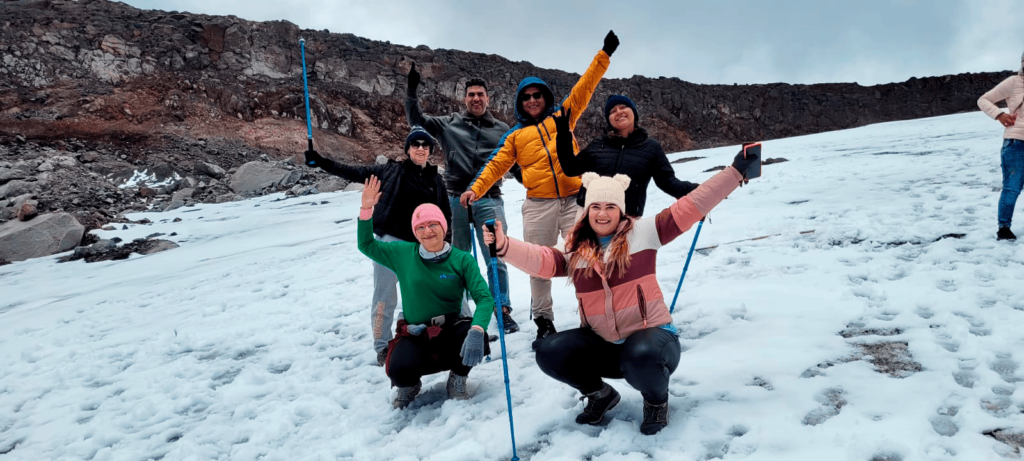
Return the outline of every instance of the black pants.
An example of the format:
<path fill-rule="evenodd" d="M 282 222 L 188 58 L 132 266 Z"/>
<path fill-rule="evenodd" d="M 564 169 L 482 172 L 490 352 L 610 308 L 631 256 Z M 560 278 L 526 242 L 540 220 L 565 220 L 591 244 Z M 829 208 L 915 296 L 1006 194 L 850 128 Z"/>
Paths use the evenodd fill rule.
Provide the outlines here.
<path fill-rule="evenodd" d="M 602 378 L 624 379 L 633 387 L 642 393 L 644 400 L 655 405 L 667 402 L 669 378 L 679 364 L 681 349 L 678 337 L 662 328 L 649 328 L 635 332 L 621 344 L 610 343 L 588 328 L 584 327 L 560 332 L 546 338 L 537 345 L 536 358 L 541 371 L 557 380 L 567 384 L 585 394 L 599 391 L 603 385 Z"/>
<path fill-rule="evenodd" d="M 416 336 L 407 335 L 396 338 L 389 346 L 391 348 L 387 365 L 387 373 L 394 387 L 411 387 L 419 383 L 422 376 L 449 370 L 460 376 L 467 376 L 471 368 L 462 364 L 461 349 L 464 341 L 472 325 L 471 319 L 459 319 L 452 325 L 445 325 L 439 334 L 430 340 L 426 331 Z"/>

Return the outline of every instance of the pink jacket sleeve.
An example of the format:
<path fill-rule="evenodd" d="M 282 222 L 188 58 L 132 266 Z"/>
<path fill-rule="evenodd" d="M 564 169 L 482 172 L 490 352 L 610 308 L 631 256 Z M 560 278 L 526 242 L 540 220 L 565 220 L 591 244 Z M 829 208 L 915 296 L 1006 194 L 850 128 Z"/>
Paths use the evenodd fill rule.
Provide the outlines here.
<path fill-rule="evenodd" d="M 995 119 L 1004 111 L 995 105 L 1001 101 L 1008 99 L 1012 92 L 1013 80 L 1018 77 L 1014 76 L 1004 80 L 991 90 L 983 94 L 978 101 L 978 105 L 981 110 L 991 118 Z"/>
<path fill-rule="evenodd" d="M 730 166 L 703 183 L 691 193 L 679 199 L 656 216 L 656 223 L 660 242 L 664 245 L 676 238 L 705 216 L 712 209 L 738 187 L 743 178 L 735 168 Z"/>
<path fill-rule="evenodd" d="M 532 276 L 549 279 L 555 277 L 566 276 L 567 272 L 566 268 L 567 260 L 563 253 L 553 248 L 524 242 L 509 237 L 501 259 Z"/>

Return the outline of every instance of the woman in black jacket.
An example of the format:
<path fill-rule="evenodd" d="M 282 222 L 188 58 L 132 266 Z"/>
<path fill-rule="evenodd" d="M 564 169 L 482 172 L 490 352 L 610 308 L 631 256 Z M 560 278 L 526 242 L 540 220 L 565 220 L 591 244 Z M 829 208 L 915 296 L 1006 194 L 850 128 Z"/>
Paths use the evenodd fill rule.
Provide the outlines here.
<path fill-rule="evenodd" d="M 381 196 L 373 213 L 373 230 L 377 239 L 385 242 L 396 241 L 418 242 L 410 225 L 413 212 L 419 205 L 426 203 L 436 204 L 441 210 L 448 225 L 452 216 L 445 184 L 435 165 L 430 165 L 427 160 L 435 144 L 435 139 L 421 127 L 415 125 L 405 140 L 405 151 L 409 158 L 401 163 L 390 159 L 387 163 L 365 166 L 356 166 L 339 163 L 324 157 L 313 150 L 305 151 L 306 166 L 318 167 L 329 173 L 353 182 L 362 183 L 372 176 L 380 178 Z M 371 323 L 378 364 L 383 366 L 387 344 L 392 338 L 391 326 L 398 301 L 397 277 L 393 271 L 374 262 L 374 289 L 371 308 Z"/>
<path fill-rule="evenodd" d="M 572 136 L 558 136 L 558 158 L 564 173 L 569 176 L 579 176 L 586 172 L 594 172 L 601 176 L 611 177 L 617 174 L 625 174 L 632 179 L 625 193 L 625 213 L 630 216 L 639 217 L 643 215 L 648 185 L 653 177 L 658 188 L 677 199 L 696 189 L 699 184 L 678 180 L 675 173 L 659 143 L 648 136 L 647 132 L 638 125 L 639 117 L 635 104 L 627 96 L 611 95 L 607 100 L 604 113 L 609 126 L 605 135 L 593 141 L 577 155 L 573 155 Z M 581 208 L 585 202 L 586 188 L 581 188 L 577 201 Z M 555 120 L 566 125 L 565 130 L 558 133 L 569 133 L 567 116 L 565 120 Z"/>

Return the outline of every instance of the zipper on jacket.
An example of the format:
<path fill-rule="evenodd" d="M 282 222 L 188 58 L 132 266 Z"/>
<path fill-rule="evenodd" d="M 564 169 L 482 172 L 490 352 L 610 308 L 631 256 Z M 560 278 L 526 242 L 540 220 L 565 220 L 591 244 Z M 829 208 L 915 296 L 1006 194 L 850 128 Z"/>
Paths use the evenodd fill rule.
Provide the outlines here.
<path fill-rule="evenodd" d="M 638 304 L 641 315 L 643 321 L 643 325 L 645 329 L 648 327 L 646 305 L 644 294 L 641 286 L 637 284 L 637 294 Z"/>
<path fill-rule="evenodd" d="M 543 146 L 547 154 L 552 174 L 553 175 L 557 198 L 561 198 L 557 175 L 553 162 L 550 150 L 547 147 L 547 145 L 544 139 L 544 135 L 541 131 L 539 126 L 535 126 L 537 130 L 542 142 L 542 146 Z M 551 141 L 550 133 L 548 133 L 548 140 Z M 547 131 L 546 125 L 544 130 Z M 537 124 L 542 125 L 543 123 Z"/>

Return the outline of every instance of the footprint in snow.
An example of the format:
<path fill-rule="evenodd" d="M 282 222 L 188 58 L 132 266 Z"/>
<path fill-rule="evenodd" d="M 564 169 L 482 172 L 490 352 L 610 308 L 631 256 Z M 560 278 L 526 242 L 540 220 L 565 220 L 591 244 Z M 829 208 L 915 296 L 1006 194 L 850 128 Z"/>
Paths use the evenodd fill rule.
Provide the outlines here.
<path fill-rule="evenodd" d="M 1019 364 L 1012 359 L 1012 353 L 996 353 L 996 359 L 990 364 L 990 369 L 1000 375 L 1003 380 L 1008 383 L 1014 383 L 1020 381 L 1024 381 L 1024 379 L 1016 377 L 1016 373 L 1019 368 Z"/>
<path fill-rule="evenodd" d="M 929 319 L 934 316 L 934 312 L 928 307 L 920 306 L 915 310 L 915 314 L 916 314 L 923 319 Z"/>
<path fill-rule="evenodd" d="M 954 312 L 955 315 L 964 319 L 969 323 L 969 331 L 972 335 L 979 336 L 989 336 L 992 332 L 991 328 L 987 328 L 984 320 L 976 318 L 972 315 L 962 312 Z"/>
<path fill-rule="evenodd" d="M 734 439 L 741 437 L 747 433 L 749 429 L 742 425 L 735 425 L 730 428 L 724 438 L 705 441 L 702 442 L 706 450 L 705 454 L 699 459 L 703 460 L 722 459 L 727 455 L 732 454 L 748 455 L 756 451 L 756 447 L 746 446 L 731 448 Z"/>
<path fill-rule="evenodd" d="M 959 365 L 959 370 L 953 373 L 953 377 L 956 383 L 962 387 L 972 389 L 978 380 L 978 374 L 973 371 L 977 366 L 977 362 L 973 359 L 961 359 Z"/>
<path fill-rule="evenodd" d="M 945 328 L 941 325 L 931 325 L 936 338 L 936 343 L 944 349 L 950 352 L 958 352 L 960 344 L 959 341 L 954 340 Z"/>
<path fill-rule="evenodd" d="M 821 404 L 821 407 L 813 410 L 804 417 L 802 423 L 808 426 L 815 426 L 823 423 L 840 413 L 842 408 L 848 403 L 845 392 L 842 388 L 837 387 L 827 389 L 815 399 Z"/>
<path fill-rule="evenodd" d="M 959 407 L 955 406 L 944 406 L 937 409 L 936 413 L 930 420 L 933 430 L 940 435 L 948 437 L 954 436 L 960 429 L 953 419 L 959 413 Z"/>

